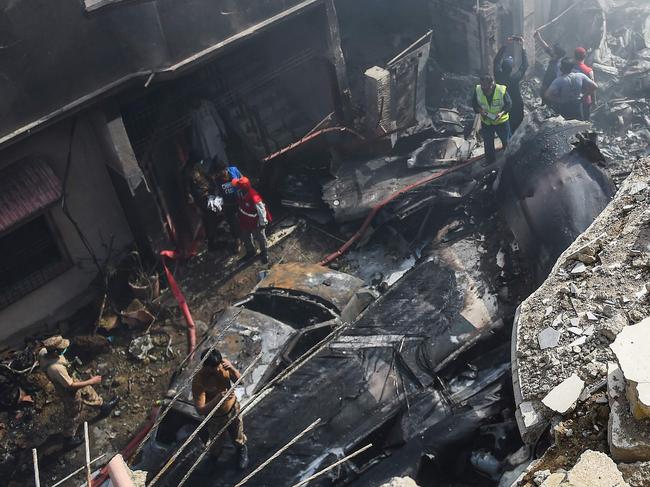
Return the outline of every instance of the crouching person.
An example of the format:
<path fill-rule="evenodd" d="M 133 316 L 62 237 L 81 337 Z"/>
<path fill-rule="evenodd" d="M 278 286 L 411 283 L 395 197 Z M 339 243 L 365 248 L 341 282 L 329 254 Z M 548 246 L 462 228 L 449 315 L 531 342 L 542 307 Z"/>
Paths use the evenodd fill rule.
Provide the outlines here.
<path fill-rule="evenodd" d="M 256 254 L 254 239 L 256 240 L 260 248 L 262 262 L 268 265 L 268 245 L 265 233 L 265 228 L 271 220 L 271 215 L 259 194 L 251 185 L 248 177 L 243 177 L 232 181 L 233 186 L 240 190 L 238 196 L 239 200 L 239 219 L 242 236 L 246 249 L 245 259 L 253 258 Z"/>
<path fill-rule="evenodd" d="M 194 377 L 192 384 L 192 395 L 195 407 L 198 413 L 203 416 L 208 415 L 212 410 L 226 395 L 232 384 L 239 379 L 240 373 L 228 360 L 223 358 L 220 352 L 216 350 L 207 350 L 202 354 L 203 366 Z M 232 419 L 227 429 L 230 438 L 237 450 L 237 461 L 239 469 L 245 469 L 248 465 L 247 439 L 244 433 L 242 417 L 238 416 L 240 405 L 233 391 L 227 398 L 212 417 L 207 425 L 210 438 L 214 438 L 226 425 Z M 220 455 L 223 445 L 223 433 L 212 445 L 211 454 L 215 459 Z"/>
<path fill-rule="evenodd" d="M 64 356 L 65 352 L 70 344 L 69 340 L 57 335 L 43 341 L 43 348 L 38 352 L 39 366 L 54 386 L 57 395 L 64 407 L 63 435 L 66 439 L 66 447 L 74 447 L 84 442 L 84 436 L 78 431 L 81 420 L 84 405 L 98 410 L 98 417 L 107 417 L 120 400 L 117 396 L 107 403 L 91 386 L 101 384 L 102 376 L 96 376 L 84 381 L 75 380 L 70 374 L 69 368 L 70 364 Z"/>

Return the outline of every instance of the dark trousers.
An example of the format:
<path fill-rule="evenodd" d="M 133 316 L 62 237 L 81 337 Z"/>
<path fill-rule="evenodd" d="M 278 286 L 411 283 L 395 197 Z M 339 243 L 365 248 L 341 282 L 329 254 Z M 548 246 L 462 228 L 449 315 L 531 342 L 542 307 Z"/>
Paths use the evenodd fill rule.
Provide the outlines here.
<path fill-rule="evenodd" d="M 582 108 L 582 120 L 587 121 L 591 120 L 590 119 L 591 113 L 591 104 L 589 103 L 584 103 L 583 101 Z"/>
<path fill-rule="evenodd" d="M 224 205 L 223 212 L 224 217 L 227 222 L 232 236 L 234 240 L 239 240 L 241 236 L 241 233 L 239 225 L 238 206 L 236 205 Z"/>
<path fill-rule="evenodd" d="M 581 100 L 570 101 L 572 102 L 561 103 L 557 105 L 557 110 L 564 119 L 568 120 L 582 120 L 583 118 L 582 104 Z"/>
<path fill-rule="evenodd" d="M 486 161 L 490 163 L 494 162 L 496 158 L 495 153 L 495 146 L 494 142 L 495 136 L 498 136 L 502 143 L 504 148 L 508 145 L 511 136 L 510 125 L 508 121 L 505 122 L 497 125 L 489 125 L 483 124 L 480 131 L 484 142 L 485 154 Z"/>

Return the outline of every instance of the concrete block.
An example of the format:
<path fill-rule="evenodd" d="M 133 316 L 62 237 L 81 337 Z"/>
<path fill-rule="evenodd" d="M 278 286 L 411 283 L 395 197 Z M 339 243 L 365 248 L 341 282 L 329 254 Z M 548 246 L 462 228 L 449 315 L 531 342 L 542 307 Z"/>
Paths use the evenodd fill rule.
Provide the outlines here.
<path fill-rule="evenodd" d="M 567 476 L 566 472 L 557 472 L 553 473 L 548 477 L 544 481 L 541 485 L 541 487 L 559 487 L 566 478 Z"/>
<path fill-rule="evenodd" d="M 588 450 L 582 454 L 574 467 L 568 472 L 568 480 L 569 484 L 575 487 L 629 487 L 613 460 L 604 453 Z"/>
<path fill-rule="evenodd" d="M 627 398 L 625 379 L 621 370 L 617 363 L 611 362 L 608 365 L 608 393 L 610 408 L 610 413 L 608 431 L 608 440 L 612 457 L 618 461 L 627 463 L 643 461 L 650 461 L 650 422 L 636 420 L 632 414 L 630 404 Z"/>
<path fill-rule="evenodd" d="M 548 393 L 541 402 L 551 409 L 559 413 L 563 414 L 570 410 L 575 404 L 583 391 L 585 383 L 575 374 L 566 379 Z"/>

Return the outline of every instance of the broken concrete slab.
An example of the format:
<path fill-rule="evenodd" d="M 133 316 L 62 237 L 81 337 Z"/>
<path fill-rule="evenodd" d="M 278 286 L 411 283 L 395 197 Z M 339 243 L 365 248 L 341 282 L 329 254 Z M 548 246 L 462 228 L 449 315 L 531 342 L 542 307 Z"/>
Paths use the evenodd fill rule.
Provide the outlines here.
<path fill-rule="evenodd" d="M 571 254 L 567 256 L 566 261 L 572 260 L 576 260 L 585 264 L 590 265 L 596 263 L 598 259 L 597 258 L 598 253 L 602 250 L 603 241 L 606 235 L 602 234 L 583 245 Z"/>
<path fill-rule="evenodd" d="M 526 401 L 521 403 L 517 412 L 523 423 L 526 428 L 529 429 L 534 427 L 540 423 L 543 418 L 539 411 L 539 402 Z"/>
<path fill-rule="evenodd" d="M 650 418 L 650 355 L 648 348 L 650 333 L 650 318 L 646 318 L 638 324 L 625 327 L 617 336 L 615 340 L 610 346 L 615 354 L 626 381 L 626 393 L 631 405 L 633 415 L 638 420 Z"/>
<path fill-rule="evenodd" d="M 584 381 L 577 376 L 577 374 L 573 374 L 568 378 L 563 381 L 549 392 L 542 401 L 543 404 L 554 411 L 563 414 L 570 410 L 575 405 L 583 390 L 585 385 Z"/>
<path fill-rule="evenodd" d="M 544 350 L 550 348 L 556 347 L 558 344 L 562 334 L 562 330 L 558 330 L 548 327 L 538 334 L 538 341 L 540 349 Z"/>
<path fill-rule="evenodd" d="M 586 450 L 580 457 L 577 463 L 568 473 L 568 483 L 573 487 L 629 487 L 613 460 L 604 453 L 590 450 Z"/>
<path fill-rule="evenodd" d="M 610 413 L 608 429 L 608 439 L 612 457 L 618 461 L 627 463 L 650 460 L 650 424 L 646 421 L 638 421 L 633 417 L 626 393 L 625 378 L 618 364 L 611 361 L 608 365 L 608 393 L 610 408 Z"/>
<path fill-rule="evenodd" d="M 559 487 L 566 478 L 568 473 L 564 472 L 555 472 L 548 476 L 541 485 L 541 487 Z"/>

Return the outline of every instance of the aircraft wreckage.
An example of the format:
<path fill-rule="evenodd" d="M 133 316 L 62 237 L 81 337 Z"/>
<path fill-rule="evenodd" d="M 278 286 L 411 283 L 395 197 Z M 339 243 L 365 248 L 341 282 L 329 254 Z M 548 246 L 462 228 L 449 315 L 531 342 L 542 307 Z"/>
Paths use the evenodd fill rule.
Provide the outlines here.
<path fill-rule="evenodd" d="M 426 248 L 415 266 L 381 296 L 357 278 L 318 266 L 288 265 L 274 267 L 247 299 L 218 315 L 200 349 L 212 346 L 222 349 L 243 370 L 261 353 L 262 358 L 237 391 L 243 406 L 251 460 L 248 473 L 235 470 L 232 461 L 233 451 L 226 450 L 209 476 L 199 461 L 208 439 L 204 434 L 196 436 L 157 485 L 176 486 L 185 479 L 185 485 L 232 486 L 316 422 L 307 433 L 245 483 L 252 486 L 294 485 L 351 454 L 364 451 L 312 481 L 310 485 L 376 486 L 395 476 L 411 475 L 422 485 L 440 485 L 446 478 L 477 482 L 490 478 L 495 482 L 510 465 L 508 458 L 522 446 L 514 418 L 510 373 L 509 314 L 499 307 L 488 291 L 491 271 L 458 253 L 460 245 L 477 245 L 461 237 L 450 243 Z M 516 136 L 495 184 L 507 224 L 517 239 L 533 283 L 546 273 L 553 260 L 603 209 L 613 194 L 611 182 L 595 165 L 602 158 L 594 142 L 582 134 L 588 127 L 583 124 L 538 118 Z M 186 393 L 147 444 L 139 466 L 149 471 L 150 479 L 200 422 Z M 479 185 L 470 170 L 454 178 L 454 183 L 476 195 Z M 173 397 L 199 361 L 195 358 L 172 382 L 168 398 Z M 450 199 L 439 191 L 439 180 L 430 198 Z M 493 192 L 493 185 L 483 185 L 484 191 Z M 392 190 L 396 180 L 388 170 Z M 402 203 L 387 209 L 404 208 Z"/>

